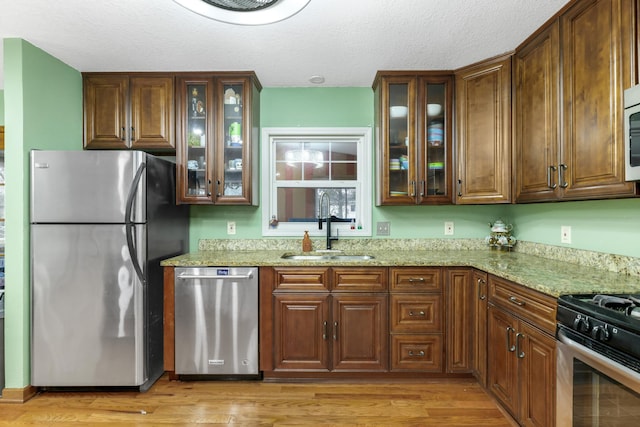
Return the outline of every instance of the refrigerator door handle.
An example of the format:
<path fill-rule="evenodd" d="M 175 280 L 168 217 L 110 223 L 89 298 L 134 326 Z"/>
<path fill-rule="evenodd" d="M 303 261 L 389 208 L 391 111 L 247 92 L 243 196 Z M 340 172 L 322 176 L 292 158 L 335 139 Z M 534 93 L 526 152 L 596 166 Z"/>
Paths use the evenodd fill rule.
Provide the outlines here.
<path fill-rule="evenodd" d="M 132 263 L 135 271 L 140 281 L 144 285 L 146 285 L 146 281 L 141 267 L 138 258 L 133 235 L 135 224 L 132 220 L 132 213 L 133 205 L 137 191 L 138 186 L 147 163 L 142 162 L 139 167 L 135 175 L 130 188 L 127 200 L 125 214 L 125 223 L 127 244 Z"/>

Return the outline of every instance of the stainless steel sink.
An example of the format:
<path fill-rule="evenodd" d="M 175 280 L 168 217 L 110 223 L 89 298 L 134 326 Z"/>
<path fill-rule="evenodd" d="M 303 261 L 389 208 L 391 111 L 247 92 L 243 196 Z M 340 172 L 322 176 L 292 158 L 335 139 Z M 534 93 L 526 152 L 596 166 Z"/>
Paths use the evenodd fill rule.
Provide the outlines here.
<path fill-rule="evenodd" d="M 356 255 L 334 254 L 307 255 L 285 254 L 281 257 L 284 259 L 291 260 L 326 260 L 345 261 L 349 261 L 370 260 L 375 258 L 374 256 L 366 255 Z"/>

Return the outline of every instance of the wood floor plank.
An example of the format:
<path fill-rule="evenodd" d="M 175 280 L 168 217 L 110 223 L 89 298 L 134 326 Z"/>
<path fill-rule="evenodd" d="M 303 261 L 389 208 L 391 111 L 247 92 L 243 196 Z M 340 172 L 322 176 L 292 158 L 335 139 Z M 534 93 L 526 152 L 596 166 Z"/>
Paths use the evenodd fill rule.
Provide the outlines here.
<path fill-rule="evenodd" d="M 23 404 L 0 404 L 0 426 L 107 426 L 187 426 L 191 425 L 276 427 L 281 426 L 348 427 L 409 426 L 493 426 L 504 427 L 513 425 L 480 386 L 472 380 L 439 380 L 416 382 L 332 383 L 277 383 L 254 381 L 170 381 L 165 375 L 146 393 L 131 392 L 95 391 L 86 392 L 68 391 L 45 391 Z"/>

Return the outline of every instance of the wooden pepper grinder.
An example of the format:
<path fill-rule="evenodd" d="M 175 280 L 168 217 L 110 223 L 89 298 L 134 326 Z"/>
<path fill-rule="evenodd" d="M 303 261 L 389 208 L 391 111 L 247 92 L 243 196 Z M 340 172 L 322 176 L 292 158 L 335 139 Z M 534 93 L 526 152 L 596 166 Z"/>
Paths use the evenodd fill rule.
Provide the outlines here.
<path fill-rule="evenodd" d="M 310 252 L 312 249 L 312 243 L 307 230 L 306 232 L 305 230 L 304 235 L 302 242 L 302 248 L 303 252 Z"/>

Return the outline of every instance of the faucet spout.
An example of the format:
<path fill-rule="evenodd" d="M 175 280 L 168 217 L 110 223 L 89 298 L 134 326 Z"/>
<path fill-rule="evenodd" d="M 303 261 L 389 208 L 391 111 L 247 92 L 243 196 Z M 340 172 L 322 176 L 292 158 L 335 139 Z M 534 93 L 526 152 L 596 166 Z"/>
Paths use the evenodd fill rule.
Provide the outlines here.
<path fill-rule="evenodd" d="M 332 237 L 331 232 L 331 219 L 330 204 L 330 200 L 329 196 L 327 192 L 323 192 L 321 196 L 320 202 L 319 223 L 319 229 L 322 230 L 322 221 L 323 223 L 322 214 L 322 209 L 325 198 L 326 198 L 327 202 L 326 216 L 325 219 L 327 226 L 326 249 L 331 250 L 332 241 L 337 241 L 339 237 Z"/>

